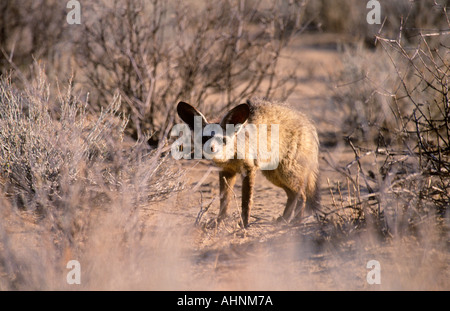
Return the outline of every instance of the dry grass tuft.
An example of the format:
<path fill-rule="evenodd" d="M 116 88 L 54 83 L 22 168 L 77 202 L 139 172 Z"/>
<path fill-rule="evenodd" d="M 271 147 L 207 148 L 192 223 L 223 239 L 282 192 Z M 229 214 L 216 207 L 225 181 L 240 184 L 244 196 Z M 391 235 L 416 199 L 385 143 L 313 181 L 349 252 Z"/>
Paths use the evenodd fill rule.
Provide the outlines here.
<path fill-rule="evenodd" d="M 142 240 L 143 220 L 140 214 L 142 206 L 147 207 L 167 198 L 183 188 L 182 174 L 160 150 L 151 150 L 145 142 L 137 142 L 131 147 L 124 143 L 124 131 L 127 121 L 120 113 L 120 97 L 116 98 L 98 117 L 88 114 L 85 103 L 75 96 L 69 83 L 64 94 L 58 94 L 56 103 L 44 73 L 41 70 L 25 90 L 18 90 L 7 78 L 2 78 L 0 85 L 0 166 L 2 211 L 1 226 L 0 289 L 49 289 L 63 286 L 65 278 L 56 276 L 64 271 L 66 262 L 71 259 L 79 258 L 91 251 L 92 243 L 105 236 L 116 237 L 108 242 L 110 247 L 124 252 L 124 242 L 131 240 L 136 242 Z M 40 258 L 42 268 L 36 269 L 36 258 Z M 99 226 L 99 222 L 109 223 L 109 227 Z"/>

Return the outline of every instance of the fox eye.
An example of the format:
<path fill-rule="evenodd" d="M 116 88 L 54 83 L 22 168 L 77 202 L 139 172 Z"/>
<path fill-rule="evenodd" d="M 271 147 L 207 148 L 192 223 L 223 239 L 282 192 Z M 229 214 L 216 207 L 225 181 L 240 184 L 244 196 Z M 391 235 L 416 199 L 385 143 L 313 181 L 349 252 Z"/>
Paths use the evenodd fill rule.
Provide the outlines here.
<path fill-rule="evenodd" d="M 215 135 L 215 131 L 211 131 L 211 137 L 214 137 Z"/>

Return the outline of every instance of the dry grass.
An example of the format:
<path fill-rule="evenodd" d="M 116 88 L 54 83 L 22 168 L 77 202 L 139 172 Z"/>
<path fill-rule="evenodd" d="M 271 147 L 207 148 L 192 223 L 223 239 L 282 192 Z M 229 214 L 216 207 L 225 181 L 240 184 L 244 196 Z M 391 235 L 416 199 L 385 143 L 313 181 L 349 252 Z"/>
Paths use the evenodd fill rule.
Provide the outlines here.
<path fill-rule="evenodd" d="M 1 288 L 6 289 L 45 289 L 58 288 L 60 284 L 53 284 L 55 274 L 65 268 L 60 264 L 74 257 L 79 258 L 91 249 L 89 245 L 104 235 L 111 239 L 109 245 L 126 241 L 140 241 L 143 223 L 139 214 L 142 206 L 149 206 L 174 194 L 183 187 L 181 172 L 169 163 L 171 159 L 161 154 L 161 150 L 152 150 L 141 141 L 131 145 L 124 144 L 123 135 L 127 119 L 118 113 L 121 99 L 117 98 L 97 117 L 87 114 L 86 104 L 73 95 L 69 84 L 64 94 L 58 96 L 58 103 L 53 102 L 48 83 L 41 70 L 25 90 L 17 90 L 6 77 L 1 80 L 0 140 L 1 144 L 2 216 L 1 220 L 2 236 L 1 249 L 2 275 Z M 116 230 L 112 233 L 104 227 L 99 231 L 99 223 L 107 223 Z M 44 267 L 36 270 L 35 260 L 41 256 Z"/>

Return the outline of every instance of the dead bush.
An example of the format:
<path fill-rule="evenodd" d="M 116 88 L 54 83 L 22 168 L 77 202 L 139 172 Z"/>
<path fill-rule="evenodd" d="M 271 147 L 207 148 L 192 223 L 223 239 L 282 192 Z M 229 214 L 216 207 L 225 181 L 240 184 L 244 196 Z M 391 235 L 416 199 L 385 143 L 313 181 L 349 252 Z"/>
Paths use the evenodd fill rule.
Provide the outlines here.
<path fill-rule="evenodd" d="M 303 1 L 290 3 L 283 11 L 290 12 L 288 17 L 280 11 L 278 2 L 262 6 L 260 2 L 234 1 L 216 1 L 182 2 L 113 0 L 86 5 L 88 14 L 83 24 L 85 33 L 78 45 L 78 58 L 89 83 L 97 91 L 92 94 L 92 103 L 101 108 L 118 90 L 124 101 L 123 109 L 130 117 L 129 130 L 134 138 L 142 137 L 143 133 L 148 130 L 155 134 L 155 142 L 161 139 L 163 132 L 174 115 L 175 103 L 181 99 L 208 107 L 215 113 L 255 94 L 285 98 L 292 91 L 295 80 L 292 72 L 279 73 L 276 68 L 281 52 L 302 26 L 300 19 L 303 9 Z"/>
<path fill-rule="evenodd" d="M 375 53 L 369 52 L 365 62 L 354 62 L 345 69 L 347 73 L 356 72 L 347 76 L 352 86 L 352 91 L 347 90 L 348 100 L 343 102 L 344 107 L 348 106 L 349 110 L 356 109 L 359 114 L 351 123 L 355 129 L 362 127 L 366 129 L 366 136 L 358 134 L 357 130 L 349 131 L 346 140 L 354 152 L 355 159 L 344 167 L 337 168 L 349 181 L 346 190 L 349 200 L 341 200 L 342 204 L 333 204 L 341 209 L 349 208 L 354 211 L 348 220 L 357 221 L 372 217 L 384 233 L 404 232 L 418 227 L 429 218 L 448 226 L 448 209 L 450 200 L 450 151 L 449 118 L 450 114 L 448 88 L 450 70 L 449 55 L 449 36 L 438 29 L 432 34 L 429 29 L 419 35 L 417 44 L 412 45 L 405 41 L 403 31 L 394 40 L 382 35 L 376 37 L 381 50 Z M 446 7 L 440 7 L 441 12 L 448 21 Z M 378 75 L 370 72 L 367 68 L 378 68 Z M 430 41 L 439 42 L 438 47 L 431 48 Z"/>
<path fill-rule="evenodd" d="M 128 147 L 124 142 L 124 132 L 127 120 L 120 112 L 120 98 L 116 97 L 98 116 L 89 115 L 87 108 L 88 104 L 73 94 L 71 83 L 67 85 L 66 90 L 56 96 L 50 95 L 52 89 L 42 70 L 38 70 L 37 76 L 22 90 L 13 85 L 8 77 L 2 77 L 0 84 L 0 214 L 0 289 L 44 289 L 64 286 L 65 279 L 60 277 L 58 285 L 52 284 L 55 274 L 60 273 L 69 259 L 83 257 L 87 245 L 100 236 L 92 234 L 106 218 L 112 221 L 109 228 L 115 228 L 116 244 L 138 242 L 141 236 L 142 224 L 139 215 L 142 206 L 148 207 L 174 194 L 183 187 L 180 170 L 172 163 L 170 158 L 162 156 L 161 150 L 151 150 L 144 140 Z M 21 244 L 17 242 L 16 228 L 22 228 L 25 237 Z M 44 267 L 36 268 L 36 256 L 46 263 Z M 53 103 L 54 96 L 60 99 Z"/>

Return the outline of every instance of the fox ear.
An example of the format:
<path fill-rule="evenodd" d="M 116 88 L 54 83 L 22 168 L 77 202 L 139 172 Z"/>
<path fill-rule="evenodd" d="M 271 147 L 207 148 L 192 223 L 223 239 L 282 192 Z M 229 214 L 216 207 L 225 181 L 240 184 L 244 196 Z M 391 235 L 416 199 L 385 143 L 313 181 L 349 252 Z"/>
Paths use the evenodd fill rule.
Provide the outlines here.
<path fill-rule="evenodd" d="M 225 127 L 227 123 L 228 124 L 234 124 L 232 125 L 240 124 L 244 124 L 247 120 L 250 114 L 250 109 L 249 105 L 245 103 L 246 104 L 241 104 L 237 106 L 232 109 L 225 115 L 220 123 L 222 127 Z"/>
<path fill-rule="evenodd" d="M 208 122 L 204 115 L 194 107 L 191 105 L 182 101 L 178 103 L 177 108 L 177 112 L 180 118 L 187 124 L 191 130 L 194 130 L 194 116 L 198 116 L 202 117 L 202 127 L 209 123 Z"/>

